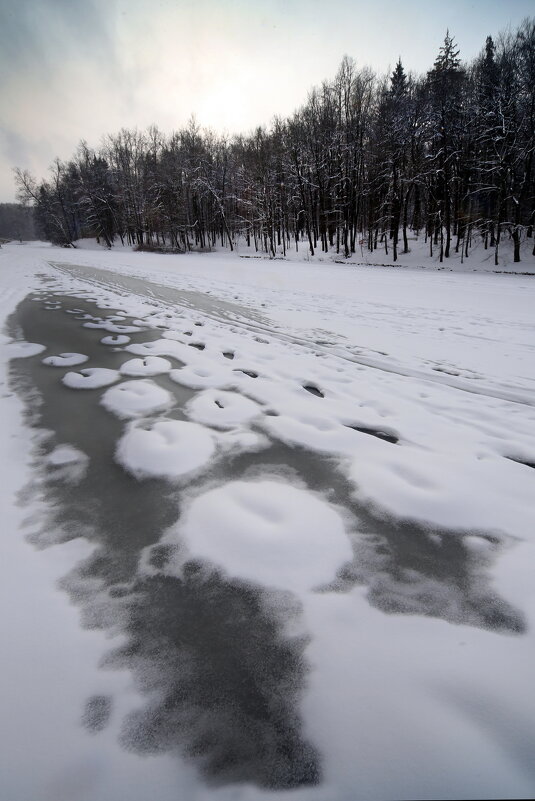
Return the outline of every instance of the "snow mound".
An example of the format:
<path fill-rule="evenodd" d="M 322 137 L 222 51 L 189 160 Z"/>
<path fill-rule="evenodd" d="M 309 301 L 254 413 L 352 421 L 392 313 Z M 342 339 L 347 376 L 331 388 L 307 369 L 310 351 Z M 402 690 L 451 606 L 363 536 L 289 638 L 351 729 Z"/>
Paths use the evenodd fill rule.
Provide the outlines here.
<path fill-rule="evenodd" d="M 173 369 L 170 373 L 170 378 L 177 383 L 192 389 L 217 388 L 222 388 L 231 384 L 231 377 L 227 368 L 214 365 L 199 366 L 189 365 L 179 369 Z"/>
<path fill-rule="evenodd" d="M 62 466 L 70 464 L 78 463 L 82 461 L 86 461 L 88 457 L 79 449 L 71 445 L 60 445 L 55 448 L 48 455 L 46 460 L 49 465 L 56 466 Z"/>
<path fill-rule="evenodd" d="M 68 367 L 77 365 L 86 362 L 89 357 L 80 353 L 73 353 L 69 352 L 67 353 L 62 353 L 56 356 L 47 357 L 42 360 L 43 364 L 56 367 Z"/>
<path fill-rule="evenodd" d="M 351 476 L 357 488 L 356 497 L 379 505 L 397 517 L 454 529 L 497 531 L 528 538 L 533 537 L 533 471 L 488 453 L 482 458 L 470 453 L 427 453 L 420 448 L 407 446 L 394 450 L 385 448 L 381 458 L 364 458 L 364 451 L 352 462 Z"/>
<path fill-rule="evenodd" d="M 119 442 L 116 453 L 116 460 L 129 472 L 138 478 L 155 477 L 175 478 L 197 470 L 209 461 L 215 450 L 214 440 L 208 430 L 195 423 L 170 420 L 160 420 L 147 427 L 132 423 Z"/>
<path fill-rule="evenodd" d="M 62 381 L 67 387 L 77 389 L 94 389 L 104 387 L 113 383 L 119 379 L 120 375 L 117 370 L 106 368 L 85 368 L 78 372 L 68 372 L 63 376 Z"/>
<path fill-rule="evenodd" d="M 126 350 L 136 355 L 144 357 L 149 355 L 156 356 L 166 356 L 174 358 L 186 364 L 195 359 L 196 350 L 181 342 L 170 339 L 162 339 L 158 340 L 154 340 L 144 343 L 135 343 L 127 347 Z"/>
<path fill-rule="evenodd" d="M 5 344 L 4 349 L 8 359 L 17 358 L 24 358 L 33 356 L 43 352 L 46 348 L 46 346 L 36 343 L 22 342 L 16 342 Z"/>
<path fill-rule="evenodd" d="M 238 428 L 222 432 L 218 432 L 217 443 L 221 450 L 232 453 L 257 452 L 270 446 L 270 440 L 266 437 L 255 432 Z"/>
<path fill-rule="evenodd" d="M 305 592 L 332 581 L 343 564 L 352 558 L 352 549 L 341 518 L 335 510 L 310 492 L 273 481 L 264 480 L 256 482 L 235 481 L 201 495 L 194 500 L 180 529 L 192 554 L 215 564 L 225 570 L 229 576 L 280 589 Z"/>
<path fill-rule="evenodd" d="M 83 323 L 83 327 L 94 329 L 102 329 L 114 334 L 125 334 L 141 332 L 144 329 L 139 326 L 133 325 L 126 325 L 118 324 L 108 321 L 102 322 L 89 322 Z"/>
<path fill-rule="evenodd" d="M 133 376 L 153 376 L 169 372 L 172 365 L 168 360 L 160 357 L 150 356 L 143 359 L 132 359 L 126 362 L 121 366 L 120 371 L 122 375 Z"/>
<path fill-rule="evenodd" d="M 58 446 L 48 454 L 45 461 L 48 468 L 54 471 L 54 477 L 73 483 L 77 483 L 82 479 L 86 472 L 89 464 L 89 458 L 84 452 L 73 446 L 68 444 Z"/>
<path fill-rule="evenodd" d="M 112 335 L 104 337 L 100 340 L 102 344 L 106 345 L 117 346 L 124 345 L 130 342 L 130 337 L 126 335 Z"/>
<path fill-rule="evenodd" d="M 103 406 L 121 418 L 131 418 L 140 417 L 168 408 L 172 402 L 172 396 L 166 390 L 149 380 L 140 379 L 124 382 L 106 391 L 101 400 Z"/>
<path fill-rule="evenodd" d="M 231 428 L 243 424 L 258 415 L 261 411 L 261 407 L 255 402 L 236 393 L 216 390 L 206 390 L 189 402 L 186 407 L 186 411 L 191 418 L 198 422 L 221 428 Z"/>
<path fill-rule="evenodd" d="M 282 415 L 274 417 L 266 417 L 263 422 L 265 429 L 273 436 L 291 445 L 297 445 L 321 452 L 347 454 L 352 454 L 357 450 L 358 435 L 353 431 L 326 416 L 314 415 L 304 412 L 299 418 Z"/>

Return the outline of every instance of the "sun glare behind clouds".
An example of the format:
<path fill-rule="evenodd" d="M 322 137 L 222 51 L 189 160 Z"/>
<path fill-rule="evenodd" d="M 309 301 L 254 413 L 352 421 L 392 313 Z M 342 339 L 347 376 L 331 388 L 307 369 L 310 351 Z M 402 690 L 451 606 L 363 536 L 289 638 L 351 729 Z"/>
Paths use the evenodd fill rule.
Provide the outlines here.
<path fill-rule="evenodd" d="M 464 58 L 472 58 L 481 47 L 485 37 L 533 12 L 530 0 L 485 3 L 485 26 L 482 30 L 480 4 L 453 0 L 446 6 L 436 0 L 410 0 L 402 5 L 384 0 L 371 4 L 357 0 L 285 0 L 194 0 L 162 0 L 156 3 L 138 0 L 21 0 L 0 0 L 0 51 L 2 124 L 0 128 L 0 202 L 13 200 L 15 193 L 11 169 L 15 165 L 29 169 L 42 178 L 53 157 L 68 158 L 81 138 L 96 146 L 103 134 L 125 127 L 143 128 L 155 123 L 165 132 L 182 127 L 193 113 L 200 125 L 233 135 L 270 122 L 274 115 L 287 116 L 302 103 L 311 87 L 333 76 L 345 53 L 382 74 L 401 56 L 407 70 L 424 72 L 432 63 L 447 27 L 454 33 Z"/>

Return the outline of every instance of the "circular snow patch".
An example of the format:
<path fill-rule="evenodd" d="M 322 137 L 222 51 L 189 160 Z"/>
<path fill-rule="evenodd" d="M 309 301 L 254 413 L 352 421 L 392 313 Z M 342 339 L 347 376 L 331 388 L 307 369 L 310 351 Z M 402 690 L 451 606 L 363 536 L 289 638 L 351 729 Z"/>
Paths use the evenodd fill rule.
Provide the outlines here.
<path fill-rule="evenodd" d="M 89 357 L 83 354 L 77 353 L 62 353 L 57 356 L 50 356 L 42 360 L 43 364 L 50 366 L 61 367 L 68 367 L 77 365 L 86 362 Z"/>
<path fill-rule="evenodd" d="M 181 531 L 192 554 L 222 567 L 231 577 L 248 580 L 268 586 L 295 591 L 306 591 L 333 580 L 339 568 L 352 557 L 352 549 L 341 518 L 329 505 L 309 492 L 273 481 L 264 480 L 257 482 L 236 481 L 201 495 L 193 501 Z"/>
<path fill-rule="evenodd" d="M 170 373 L 170 378 L 177 383 L 192 389 L 218 388 L 227 385 L 231 382 L 231 377 L 228 370 L 222 367 L 213 365 L 203 366 L 188 365 L 180 369 L 173 369 Z"/>
<path fill-rule="evenodd" d="M 103 406 L 121 418 L 129 418 L 140 417 L 166 408 L 172 404 L 172 396 L 167 391 L 151 381 L 142 379 L 124 382 L 106 391 L 101 400 Z"/>
<path fill-rule="evenodd" d="M 56 467 L 88 461 L 88 457 L 79 449 L 73 446 L 67 444 L 58 446 L 48 454 L 47 459 L 48 464 Z"/>
<path fill-rule="evenodd" d="M 144 330 L 138 325 L 116 324 L 118 323 L 107 322 L 105 327 L 110 333 L 115 334 L 126 334 L 139 332 Z"/>
<path fill-rule="evenodd" d="M 130 337 L 126 335 L 112 335 L 104 337 L 100 340 L 102 344 L 115 346 L 124 345 L 130 342 Z"/>
<path fill-rule="evenodd" d="M 62 381 L 66 386 L 76 389 L 94 389 L 103 387 L 111 384 L 118 380 L 120 376 L 117 370 L 105 368 L 85 368 L 78 372 L 68 372 L 63 376 Z"/>
<path fill-rule="evenodd" d="M 107 321 L 101 322 L 89 322 L 83 323 L 83 327 L 94 329 L 103 329 L 113 334 L 126 334 L 139 332 L 143 330 L 141 327 L 133 325 L 122 325 Z"/>
<path fill-rule="evenodd" d="M 208 390 L 200 394 L 187 404 L 187 413 L 195 421 L 221 428 L 230 428 L 245 423 L 260 413 L 261 407 L 255 402 L 236 393 L 216 390 Z"/>
<path fill-rule="evenodd" d="M 30 357 L 38 354 L 45 350 L 46 346 L 36 343 L 32 343 L 20 341 L 19 342 L 15 342 L 4 345 L 4 349 L 9 359 L 14 358 L 21 358 Z"/>
<path fill-rule="evenodd" d="M 89 463 L 89 458 L 85 453 L 73 446 L 66 444 L 57 446 L 54 450 L 50 452 L 46 458 L 46 463 L 48 470 L 56 480 L 60 479 L 68 482 L 74 484 L 78 483 L 84 476 L 87 470 Z"/>
<path fill-rule="evenodd" d="M 181 421 L 164 420 L 153 423 L 150 427 L 141 427 L 133 423 L 119 442 L 115 458 L 124 468 L 138 477 L 160 477 L 175 478 L 199 469 L 211 458 L 215 449 L 214 441 L 209 431 L 197 424 Z"/>
<path fill-rule="evenodd" d="M 122 375 L 133 376 L 152 376 L 165 373 L 170 371 L 172 366 L 168 360 L 160 357 L 152 356 L 148 357 L 128 360 L 121 366 L 120 371 Z"/>

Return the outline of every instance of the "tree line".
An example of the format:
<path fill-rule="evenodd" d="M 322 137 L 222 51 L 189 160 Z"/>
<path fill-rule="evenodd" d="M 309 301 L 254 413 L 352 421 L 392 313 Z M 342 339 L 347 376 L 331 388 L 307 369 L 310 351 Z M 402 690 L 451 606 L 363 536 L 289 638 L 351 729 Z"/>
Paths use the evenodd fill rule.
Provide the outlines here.
<path fill-rule="evenodd" d="M 0 203 L 0 239 L 17 239 L 21 241 L 35 239 L 36 234 L 33 214 L 30 208 L 14 203 Z"/>
<path fill-rule="evenodd" d="M 513 240 L 514 261 L 520 261 L 521 243 L 532 240 L 535 220 L 535 19 L 525 19 L 516 31 L 488 37 L 478 58 L 462 64 L 455 41 L 448 31 L 431 69 L 424 75 L 407 74 L 400 59 L 390 76 L 379 76 L 345 56 L 334 79 L 310 91 L 306 103 L 288 119 L 275 118 L 268 128 L 260 127 L 248 135 L 226 137 L 201 129 L 193 118 L 185 128 L 166 136 L 154 125 L 146 131 L 126 130 L 105 137 L 97 150 L 82 141 L 70 161 L 54 160 L 48 180 L 38 182 L 27 171 L 15 170 L 20 200 L 32 205 L 41 235 L 55 244 L 70 245 L 81 237 L 96 237 L 110 248 L 116 240 L 145 249 L 180 251 L 211 248 L 219 244 L 233 249 L 240 239 L 272 256 L 305 246 L 310 253 L 334 251 L 345 258 L 364 248 L 371 252 L 381 248 L 395 260 L 409 249 L 409 231 L 425 238 L 430 254 L 445 259 L 454 251 L 468 258 L 472 244 L 483 241 L 485 248 L 494 248 L 496 265 L 504 236 Z"/>

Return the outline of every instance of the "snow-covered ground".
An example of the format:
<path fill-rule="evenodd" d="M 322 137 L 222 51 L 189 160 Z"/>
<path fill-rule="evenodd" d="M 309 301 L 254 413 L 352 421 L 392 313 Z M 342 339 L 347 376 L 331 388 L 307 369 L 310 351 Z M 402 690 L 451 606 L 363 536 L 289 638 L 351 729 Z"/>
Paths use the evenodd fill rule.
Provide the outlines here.
<path fill-rule="evenodd" d="M 28 293 L 51 318 L 69 311 L 76 340 L 55 351 L 50 344 L 3 337 L 2 454 L 2 641 L 6 643 L 3 676 L 2 782 L 10 799 L 206 798 L 217 799 L 297 798 L 319 800 L 532 797 L 535 792 L 535 697 L 532 676 L 535 653 L 535 356 L 534 277 L 493 273 L 484 253 L 452 271 L 419 268 L 417 257 L 401 268 L 301 260 L 262 260 L 225 253 L 172 256 L 89 249 L 68 250 L 12 244 L 0 250 L 0 312 L 4 320 Z M 140 746 L 125 748 L 124 718 L 165 691 L 156 658 L 145 655 L 143 680 L 135 669 L 101 670 L 98 663 L 131 631 L 112 617 L 126 614 L 111 604 L 111 620 L 90 630 L 79 628 L 76 609 L 55 583 L 88 559 L 94 544 L 89 534 L 53 546 L 37 551 L 26 540 L 51 504 L 35 450 L 44 437 L 38 417 L 24 421 L 22 401 L 7 385 L 8 360 L 40 365 L 57 398 L 68 398 L 74 419 L 89 396 L 118 432 L 110 461 L 143 487 L 158 479 L 180 497 L 180 516 L 137 554 L 136 582 L 185 580 L 188 565 L 198 561 L 208 584 L 211 570 L 231 587 L 254 588 L 264 615 L 280 622 L 276 644 L 296 643 L 300 666 L 269 688 L 270 705 L 294 674 L 301 677 L 290 694 L 304 756 L 294 758 L 305 776 L 296 790 L 283 780 L 253 780 L 206 785 L 196 762 L 170 746 L 153 747 L 151 757 L 139 758 Z M 61 471 L 74 499 L 91 461 L 75 441 L 60 441 L 46 457 L 46 471 Z M 95 734 L 79 722 L 86 697 L 113 699 L 111 723 Z M 235 722 L 208 709 L 189 711 L 191 729 L 202 719 L 223 739 Z M 85 617 L 103 593 L 87 579 L 75 598 Z M 91 521 L 80 519 L 80 536 Z M 519 269 L 535 272 L 533 260 Z"/>

